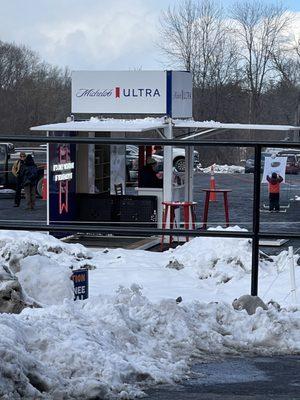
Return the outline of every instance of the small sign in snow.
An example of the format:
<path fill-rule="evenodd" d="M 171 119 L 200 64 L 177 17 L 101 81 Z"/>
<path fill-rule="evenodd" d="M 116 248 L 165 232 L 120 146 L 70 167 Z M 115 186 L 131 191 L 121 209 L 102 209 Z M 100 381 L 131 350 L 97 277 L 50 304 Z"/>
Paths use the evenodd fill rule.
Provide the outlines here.
<path fill-rule="evenodd" d="M 89 270 L 85 269 L 74 270 L 71 279 L 73 280 L 74 284 L 74 300 L 84 300 L 88 298 L 88 271 Z"/>

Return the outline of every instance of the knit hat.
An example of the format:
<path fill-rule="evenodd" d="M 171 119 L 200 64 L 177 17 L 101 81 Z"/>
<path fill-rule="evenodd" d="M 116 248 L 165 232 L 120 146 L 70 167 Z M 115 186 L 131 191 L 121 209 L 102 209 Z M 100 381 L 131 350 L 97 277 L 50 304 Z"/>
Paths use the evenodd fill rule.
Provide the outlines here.
<path fill-rule="evenodd" d="M 149 165 L 153 165 L 157 163 L 157 161 L 152 157 L 147 157 L 146 164 Z"/>

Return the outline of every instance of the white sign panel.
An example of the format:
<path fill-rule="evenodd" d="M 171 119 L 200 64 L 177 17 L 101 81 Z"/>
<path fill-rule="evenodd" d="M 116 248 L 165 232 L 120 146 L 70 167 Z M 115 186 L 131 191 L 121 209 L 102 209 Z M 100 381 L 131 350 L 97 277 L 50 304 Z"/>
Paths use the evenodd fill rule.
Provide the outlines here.
<path fill-rule="evenodd" d="M 91 113 L 110 114 L 115 113 L 128 114 L 166 114 L 166 73 L 163 71 L 73 71 L 72 76 L 72 113 Z"/>
<path fill-rule="evenodd" d="M 283 178 L 283 182 L 285 182 L 285 173 L 286 169 L 287 157 L 265 157 L 264 170 L 263 174 L 262 183 L 267 183 L 267 179 L 266 178 L 268 174 L 271 178 L 271 176 L 273 172 L 277 173 L 278 174 Z"/>
<path fill-rule="evenodd" d="M 172 71 L 171 80 L 172 78 L 171 91 L 171 116 L 174 118 L 192 118 L 193 103 L 192 92 L 192 74 L 188 72 L 180 71 Z"/>

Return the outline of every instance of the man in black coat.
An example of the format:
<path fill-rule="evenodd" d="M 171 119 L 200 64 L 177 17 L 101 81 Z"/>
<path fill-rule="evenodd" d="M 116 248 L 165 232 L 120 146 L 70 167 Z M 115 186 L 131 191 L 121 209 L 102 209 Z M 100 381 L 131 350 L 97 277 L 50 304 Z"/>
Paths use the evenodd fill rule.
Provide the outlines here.
<path fill-rule="evenodd" d="M 25 196 L 25 198 L 27 202 L 27 209 L 34 210 L 36 194 L 36 187 L 38 175 L 38 170 L 36 165 L 34 162 L 33 157 L 29 154 L 26 158 L 24 164 L 24 166 L 21 177 L 22 179 L 22 184 L 24 188 Z"/>
<path fill-rule="evenodd" d="M 155 170 L 157 163 L 155 159 L 151 157 L 147 157 L 146 165 L 141 169 L 139 177 L 139 187 L 158 188 L 162 188 L 163 186 L 163 180 L 157 177 L 157 173 Z"/>
<path fill-rule="evenodd" d="M 19 207 L 20 205 L 21 199 L 22 181 L 22 177 L 24 165 L 24 163 L 26 156 L 25 152 L 20 152 L 19 159 L 15 161 L 12 168 L 12 172 L 16 179 L 16 187 L 14 203 L 14 207 Z"/>

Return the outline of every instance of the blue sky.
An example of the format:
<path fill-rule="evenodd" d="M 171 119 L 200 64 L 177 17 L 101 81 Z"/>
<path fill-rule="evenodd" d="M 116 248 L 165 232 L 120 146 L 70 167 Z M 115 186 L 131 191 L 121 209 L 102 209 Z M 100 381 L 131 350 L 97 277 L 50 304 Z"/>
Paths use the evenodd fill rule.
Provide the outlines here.
<path fill-rule="evenodd" d="M 0 40 L 25 45 L 38 52 L 44 61 L 63 67 L 67 66 L 72 70 L 84 69 L 103 70 L 134 69 L 138 68 L 147 69 L 163 69 L 171 66 L 165 63 L 161 54 L 155 44 L 158 39 L 159 18 L 162 11 L 167 9 L 168 5 L 174 6 L 178 1 L 162 0 L 8 0 L 0 0 Z M 300 34 L 300 0 L 285 0 L 283 5 L 292 11 L 299 12 L 298 21 L 293 28 Z M 226 8 L 235 0 L 219 0 Z M 270 0 L 265 0 L 267 4 Z"/>
<path fill-rule="evenodd" d="M 300 11 L 300 0 L 285 0 L 281 2 L 278 2 L 278 4 L 283 4 L 283 6 L 292 11 Z M 225 6 L 229 5 L 236 0 L 224 0 L 220 2 Z M 267 0 L 263 1 L 267 4 L 269 3 L 276 4 L 276 1 Z"/>
<path fill-rule="evenodd" d="M 276 0 L 264 0 L 264 3 L 269 4 L 267 3 L 277 4 L 275 3 L 281 4 L 288 9 L 292 11 L 300 11 L 300 0 L 285 0 L 281 2 L 280 1 L 276 2 Z M 165 8 L 169 6 L 167 5 L 174 5 L 178 2 L 176 1 L 164 0 L 148 0 L 150 4 L 151 3 L 155 4 L 155 6 L 160 8 L 164 7 Z M 237 0 L 216 0 L 226 8 L 236 1 Z"/>

